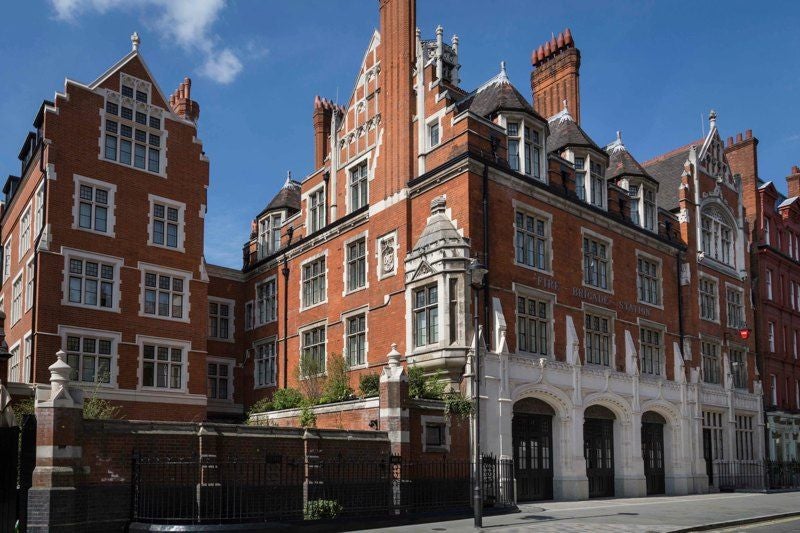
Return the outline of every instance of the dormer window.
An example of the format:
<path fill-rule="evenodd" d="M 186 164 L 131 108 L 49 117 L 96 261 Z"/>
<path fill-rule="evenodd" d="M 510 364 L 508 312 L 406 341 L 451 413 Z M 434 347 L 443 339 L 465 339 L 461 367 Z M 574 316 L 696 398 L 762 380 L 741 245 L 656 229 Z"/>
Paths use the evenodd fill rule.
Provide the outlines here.
<path fill-rule="evenodd" d="M 575 159 L 574 166 L 576 170 L 576 193 L 578 197 L 582 200 L 586 201 L 586 183 L 585 160 L 583 157 L 576 157 Z"/>
<path fill-rule="evenodd" d="M 603 175 L 603 169 L 600 163 L 591 162 L 591 203 L 598 207 L 605 207 L 605 179 Z"/>
<path fill-rule="evenodd" d="M 260 258 L 263 258 L 273 253 L 279 249 L 281 236 L 280 229 L 282 222 L 282 213 L 276 213 L 264 217 L 259 222 L 259 248 Z"/>
<path fill-rule="evenodd" d="M 630 184 L 628 187 L 628 193 L 631 203 L 631 221 L 635 224 L 640 226 L 650 231 L 654 231 L 656 227 L 656 205 L 655 190 L 643 184 Z"/>
<path fill-rule="evenodd" d="M 527 124 L 518 122 L 507 122 L 508 148 L 508 162 L 511 169 L 517 172 L 522 172 L 537 179 L 541 179 L 541 153 L 542 149 L 540 133 Z M 520 152 L 520 146 L 524 149 Z"/>
<path fill-rule="evenodd" d="M 520 141 L 519 136 L 519 123 L 514 122 L 510 122 L 507 124 L 508 144 L 508 160 L 510 168 L 515 171 L 520 171 L 519 146 Z"/>
<path fill-rule="evenodd" d="M 734 266 L 733 244 L 734 240 L 733 233 L 733 225 L 725 215 L 716 207 L 704 209 L 701 215 L 702 249 L 705 255 L 710 258 L 730 266 Z"/>

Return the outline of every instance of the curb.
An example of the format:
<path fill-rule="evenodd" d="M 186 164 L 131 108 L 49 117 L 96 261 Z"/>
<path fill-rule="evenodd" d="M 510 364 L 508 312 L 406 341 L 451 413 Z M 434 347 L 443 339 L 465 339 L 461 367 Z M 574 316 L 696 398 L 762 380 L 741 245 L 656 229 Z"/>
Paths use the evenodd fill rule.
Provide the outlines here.
<path fill-rule="evenodd" d="M 735 520 L 698 525 L 679 529 L 672 530 L 668 533 L 687 533 L 732 527 L 751 524 L 796 516 L 800 516 L 800 511 L 781 513 L 770 515 L 765 515 Z"/>

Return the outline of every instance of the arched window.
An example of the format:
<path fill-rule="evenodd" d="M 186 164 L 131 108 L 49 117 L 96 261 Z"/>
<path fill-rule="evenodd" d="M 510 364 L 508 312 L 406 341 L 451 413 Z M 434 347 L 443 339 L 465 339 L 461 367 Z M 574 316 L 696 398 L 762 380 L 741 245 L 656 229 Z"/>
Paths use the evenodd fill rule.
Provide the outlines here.
<path fill-rule="evenodd" d="M 733 225 L 730 220 L 718 207 L 713 206 L 703 210 L 701 217 L 702 241 L 702 249 L 706 256 L 727 265 L 734 266 L 735 262 L 734 250 L 733 246 L 735 239 Z"/>

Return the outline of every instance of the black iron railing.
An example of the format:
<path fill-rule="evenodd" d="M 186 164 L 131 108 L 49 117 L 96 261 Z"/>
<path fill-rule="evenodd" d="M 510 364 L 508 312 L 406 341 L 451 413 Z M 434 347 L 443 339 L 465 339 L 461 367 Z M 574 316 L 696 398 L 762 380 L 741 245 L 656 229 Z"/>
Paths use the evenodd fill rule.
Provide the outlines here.
<path fill-rule="evenodd" d="M 800 490 L 800 462 L 752 461 L 713 461 L 713 471 L 717 486 L 721 490 Z"/>
<path fill-rule="evenodd" d="M 392 516 L 428 511 L 470 509 L 472 488 L 470 461 L 410 461 L 394 456 L 372 461 L 332 460 L 309 458 L 303 461 L 277 456 L 251 461 L 194 457 L 181 459 L 134 456 L 132 483 L 132 521 L 165 524 L 212 524 L 286 521 L 344 516 Z M 483 486 L 485 506 L 514 506 L 513 462 L 486 455 L 483 460 Z"/>

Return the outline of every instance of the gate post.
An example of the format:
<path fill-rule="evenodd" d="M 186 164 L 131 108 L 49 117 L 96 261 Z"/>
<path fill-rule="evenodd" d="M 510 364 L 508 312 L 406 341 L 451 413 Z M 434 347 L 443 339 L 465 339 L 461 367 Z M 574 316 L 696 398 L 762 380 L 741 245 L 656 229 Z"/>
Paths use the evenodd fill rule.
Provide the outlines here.
<path fill-rule="evenodd" d="M 28 532 L 43 531 L 72 530 L 87 519 L 81 513 L 75 479 L 80 470 L 82 460 L 83 408 L 82 390 L 68 388 L 72 368 L 66 363 L 66 354 L 59 350 L 56 362 L 49 367 L 51 373 L 49 390 L 44 385 L 37 389 L 35 406 L 37 421 L 36 467 L 33 472 L 32 486 L 28 493 Z"/>
<path fill-rule="evenodd" d="M 409 459 L 410 451 L 408 392 L 408 377 L 403 367 L 400 363 L 400 354 L 397 350 L 397 344 L 391 344 L 392 348 L 388 355 L 388 364 L 384 367 L 380 377 L 379 394 L 381 429 L 387 431 L 391 444 L 391 454 L 401 456 L 405 460 Z"/>

